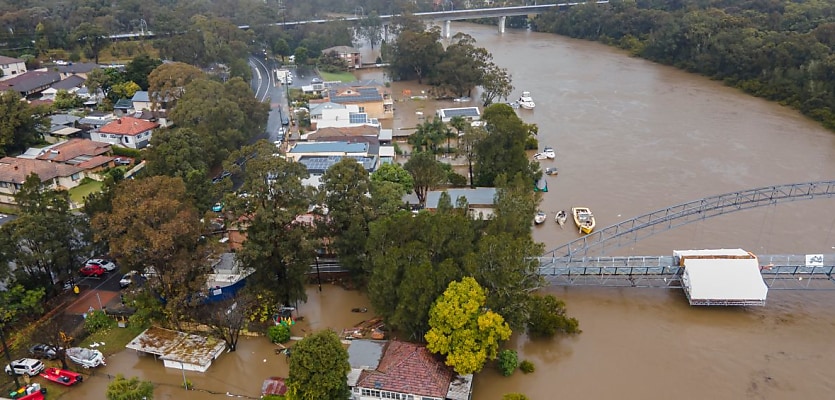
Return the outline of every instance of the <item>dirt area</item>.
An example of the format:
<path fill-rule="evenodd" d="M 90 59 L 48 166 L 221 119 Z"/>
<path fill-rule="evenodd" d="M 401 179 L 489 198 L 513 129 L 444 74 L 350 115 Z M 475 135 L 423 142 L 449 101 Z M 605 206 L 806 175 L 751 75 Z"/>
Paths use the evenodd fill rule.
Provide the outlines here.
<path fill-rule="evenodd" d="M 69 304 L 64 311 L 65 313 L 74 314 L 82 314 L 87 312 L 91 309 L 97 310 L 102 306 L 106 308 L 115 308 L 115 305 L 120 304 L 119 292 L 100 290 L 93 290 L 87 290 L 83 291 L 78 295 L 78 299 Z"/>

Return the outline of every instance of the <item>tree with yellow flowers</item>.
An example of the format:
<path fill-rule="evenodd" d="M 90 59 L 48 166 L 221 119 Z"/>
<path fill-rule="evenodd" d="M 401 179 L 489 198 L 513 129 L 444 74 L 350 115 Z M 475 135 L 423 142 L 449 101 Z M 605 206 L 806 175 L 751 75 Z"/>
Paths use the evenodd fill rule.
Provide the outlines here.
<path fill-rule="evenodd" d="M 436 301 L 430 311 L 429 324 L 431 328 L 425 336 L 427 347 L 431 352 L 446 355 L 446 365 L 451 366 L 458 373 L 463 375 L 479 372 L 488 359 L 492 360 L 496 358 L 500 341 L 510 339 L 511 329 L 502 316 L 485 308 L 486 300 L 485 290 L 471 277 L 464 277 L 460 282 L 456 281 L 451 282 L 445 291 Z"/>

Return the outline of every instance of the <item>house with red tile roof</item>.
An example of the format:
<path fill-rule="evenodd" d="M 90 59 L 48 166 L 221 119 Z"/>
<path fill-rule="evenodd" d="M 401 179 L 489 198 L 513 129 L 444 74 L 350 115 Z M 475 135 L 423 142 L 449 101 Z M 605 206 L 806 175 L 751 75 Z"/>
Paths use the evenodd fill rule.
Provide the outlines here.
<path fill-rule="evenodd" d="M 14 196 L 21 188 L 27 177 L 33 174 L 37 174 L 45 188 L 64 190 L 68 190 L 79 185 L 86 174 L 84 169 L 78 166 L 60 163 L 55 163 L 44 160 L 10 157 L 3 157 L 0 161 L 0 203 L 15 204 Z"/>
<path fill-rule="evenodd" d="M 99 142 L 104 142 L 129 148 L 140 149 L 145 147 L 149 144 L 153 130 L 160 126 L 158 123 L 132 117 L 124 116 L 113 121 L 91 132 L 91 140 Z"/>
<path fill-rule="evenodd" d="M 391 399 L 404 400 L 469 400 L 471 395 L 472 375 L 462 376 L 457 374 L 438 357 L 430 352 L 425 346 L 406 342 L 395 341 L 353 340 L 348 349 L 351 371 L 348 375 L 348 384 L 351 389 L 353 400 Z"/>
<path fill-rule="evenodd" d="M 83 139 L 70 139 L 51 146 L 43 150 L 35 158 L 39 160 L 43 160 L 77 166 L 88 172 L 96 172 L 103 169 L 114 166 L 115 158 L 111 156 L 111 143 L 106 143 Z"/>

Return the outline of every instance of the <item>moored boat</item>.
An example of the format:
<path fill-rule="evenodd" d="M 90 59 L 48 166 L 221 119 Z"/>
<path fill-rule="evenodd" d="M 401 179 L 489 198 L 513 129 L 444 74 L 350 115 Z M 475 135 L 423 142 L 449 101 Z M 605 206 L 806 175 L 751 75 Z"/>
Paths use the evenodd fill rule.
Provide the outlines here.
<path fill-rule="evenodd" d="M 551 147 L 547 146 L 543 148 L 542 154 L 544 155 L 549 159 L 555 159 L 555 150 Z"/>
<path fill-rule="evenodd" d="M 535 216 L 534 219 L 534 223 L 538 225 L 544 223 L 547 219 L 547 215 L 546 213 L 542 211 L 538 211 Z"/>
<path fill-rule="evenodd" d="M 530 110 L 535 108 L 535 103 L 532 98 L 530 92 L 526 91 L 524 91 L 518 101 L 518 103 L 521 108 Z"/>
<path fill-rule="evenodd" d="M 593 215 L 589 208 L 583 207 L 573 207 L 572 212 L 573 218 L 576 224 L 582 233 L 588 234 L 592 232 L 595 226 L 595 220 Z"/>
<path fill-rule="evenodd" d="M 67 386 L 71 386 L 75 384 L 83 381 L 83 376 L 75 372 L 70 371 L 51 367 L 52 368 L 47 368 L 39 375 L 42 377 L 50 381 L 61 384 Z"/>
<path fill-rule="evenodd" d="M 565 210 L 561 210 L 556 214 L 555 219 L 555 220 L 561 227 L 563 226 L 567 219 L 567 214 Z"/>
<path fill-rule="evenodd" d="M 548 188 L 547 181 L 543 175 L 536 183 L 535 181 L 534 191 L 537 192 L 548 192 Z"/>
<path fill-rule="evenodd" d="M 558 173 L 558 169 L 555 167 L 546 167 L 545 171 L 543 172 L 547 175 L 557 175 Z"/>

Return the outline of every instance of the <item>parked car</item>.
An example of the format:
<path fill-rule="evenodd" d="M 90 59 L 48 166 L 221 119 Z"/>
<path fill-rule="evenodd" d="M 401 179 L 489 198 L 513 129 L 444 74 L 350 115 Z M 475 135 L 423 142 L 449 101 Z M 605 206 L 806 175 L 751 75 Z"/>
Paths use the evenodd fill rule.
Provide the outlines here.
<path fill-rule="evenodd" d="M 104 357 L 100 351 L 86 348 L 77 347 L 73 347 L 66 350 L 67 356 L 74 362 L 80 365 L 84 368 L 90 368 L 97 367 L 101 365 L 106 365 Z"/>
<path fill-rule="evenodd" d="M 5 366 L 5 372 L 9 375 L 26 375 L 33 377 L 41 373 L 45 369 L 45 365 L 40 360 L 29 358 L 20 358 L 22 359 L 15 360 Z"/>
<path fill-rule="evenodd" d="M 95 264 L 90 264 L 82 267 L 79 272 L 82 276 L 93 277 L 99 277 L 103 276 L 106 272 L 106 270 L 100 266 Z"/>
<path fill-rule="evenodd" d="M 217 213 L 222 212 L 224 207 L 223 203 L 215 203 L 212 207 L 212 211 Z"/>
<path fill-rule="evenodd" d="M 138 274 L 137 271 L 131 271 L 123 275 L 119 282 L 121 288 L 125 288 L 133 284 L 135 276 Z"/>
<path fill-rule="evenodd" d="M 58 358 L 58 351 L 61 349 L 54 346 L 46 344 L 36 344 L 29 348 L 29 353 L 32 357 L 40 359 L 46 359 L 53 360 Z"/>
<path fill-rule="evenodd" d="M 218 183 L 224 179 L 225 178 L 231 176 L 231 172 L 223 170 L 219 175 L 212 179 L 212 183 Z"/>
<path fill-rule="evenodd" d="M 97 265 L 99 266 L 108 272 L 110 272 L 117 269 L 117 266 L 111 261 L 103 259 L 90 259 L 84 264 L 87 265 Z"/>
<path fill-rule="evenodd" d="M 114 161 L 116 165 L 124 166 L 126 165 L 130 165 L 133 161 L 132 159 L 128 158 L 115 158 Z"/>

